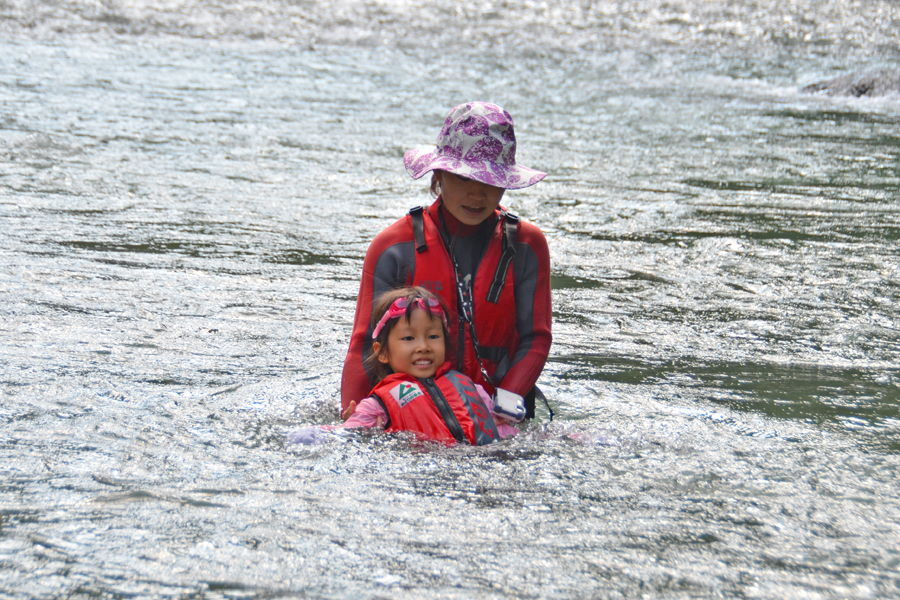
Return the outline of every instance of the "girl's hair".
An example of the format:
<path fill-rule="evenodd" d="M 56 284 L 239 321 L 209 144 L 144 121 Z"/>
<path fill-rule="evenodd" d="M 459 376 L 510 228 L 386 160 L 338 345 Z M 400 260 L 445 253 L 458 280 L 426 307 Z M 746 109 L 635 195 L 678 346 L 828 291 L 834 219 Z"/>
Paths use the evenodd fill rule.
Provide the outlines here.
<path fill-rule="evenodd" d="M 437 300 L 443 312 L 443 319 L 427 310 L 426 314 L 433 320 L 437 320 L 441 323 L 444 336 L 444 341 L 448 357 L 451 352 L 449 332 L 447 328 L 448 311 L 446 305 L 440 297 L 419 286 L 411 286 L 388 291 L 378 297 L 373 310 L 369 331 L 373 331 L 377 324 L 397 299 L 405 297 L 409 301 L 403 315 L 407 322 L 411 321 L 412 310 L 423 310 L 415 300 L 420 299 L 427 305 L 430 299 Z M 380 353 L 372 352 L 365 360 L 365 368 L 374 378 L 376 383 L 382 380 L 393 372 L 389 364 L 379 361 L 379 354 L 389 351 L 387 341 L 390 332 L 397 323 L 400 317 L 388 320 L 377 336 L 373 341 L 380 344 Z"/>

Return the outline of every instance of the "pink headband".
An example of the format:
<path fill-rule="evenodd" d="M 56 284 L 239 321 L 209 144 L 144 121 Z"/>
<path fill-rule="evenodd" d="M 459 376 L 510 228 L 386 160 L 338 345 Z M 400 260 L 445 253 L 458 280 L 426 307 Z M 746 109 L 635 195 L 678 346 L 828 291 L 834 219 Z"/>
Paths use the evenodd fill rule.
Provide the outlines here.
<path fill-rule="evenodd" d="M 406 297 L 400 297 L 395 300 L 381 318 L 373 330 L 372 339 L 375 340 L 387 322 L 391 319 L 398 318 L 404 315 L 410 305 L 410 299 Z M 427 299 L 419 298 L 415 298 L 412 302 L 414 307 L 417 305 L 422 309 L 440 317 L 445 328 L 450 329 L 443 309 L 437 299 L 432 297 Z"/>

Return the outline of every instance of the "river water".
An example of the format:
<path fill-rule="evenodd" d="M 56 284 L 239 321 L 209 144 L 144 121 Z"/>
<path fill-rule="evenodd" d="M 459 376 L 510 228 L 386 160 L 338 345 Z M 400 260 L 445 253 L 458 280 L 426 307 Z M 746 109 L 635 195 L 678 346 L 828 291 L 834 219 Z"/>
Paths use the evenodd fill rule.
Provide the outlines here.
<path fill-rule="evenodd" d="M 900 598 L 900 252 L 900 98 L 837 98 L 801 94 L 802 85 L 855 70 L 896 66 L 900 57 L 900 7 L 893 1 L 530 1 L 435 3 L 418 0 L 27 1 L 0 0 L 0 598 Z M 318 446 L 288 446 L 285 434 L 302 426 L 336 423 L 339 382 L 365 249 L 373 236 L 411 207 L 429 201 L 425 182 L 409 180 L 400 161 L 406 148 L 431 143 L 448 108 L 473 98 L 501 103 L 516 118 L 521 163 L 549 172 L 547 181 L 506 195 L 505 205 L 546 231 L 553 263 L 554 345 L 540 384 L 559 414 L 551 424 L 543 408 L 518 438 L 489 448 L 444 448 L 359 431 L 330 435 Z"/>

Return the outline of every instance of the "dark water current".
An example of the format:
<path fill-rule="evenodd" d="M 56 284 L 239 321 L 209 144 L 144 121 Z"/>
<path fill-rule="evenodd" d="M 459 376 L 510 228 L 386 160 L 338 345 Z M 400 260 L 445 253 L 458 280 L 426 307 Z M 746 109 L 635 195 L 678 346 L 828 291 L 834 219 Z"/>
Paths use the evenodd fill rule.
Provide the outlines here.
<path fill-rule="evenodd" d="M 899 66 L 900 8 L 895 1 L 594 2 L 240 1 L 115 2 L 0 0 L 0 598 L 900 598 L 900 97 L 848 99 L 800 94 L 800 86 L 855 70 Z M 540 383 L 560 414 L 551 424 L 545 412 L 516 439 L 487 449 L 438 448 L 374 434 L 346 433 L 309 448 L 284 445 L 291 428 L 335 422 L 339 379 L 365 249 L 372 236 L 428 194 L 402 170 L 401 155 L 412 145 L 431 143 L 448 107 L 475 98 L 502 103 L 517 119 L 520 161 L 551 173 L 540 186 L 508 194 L 505 204 L 546 231 L 553 260 L 555 344 Z"/>

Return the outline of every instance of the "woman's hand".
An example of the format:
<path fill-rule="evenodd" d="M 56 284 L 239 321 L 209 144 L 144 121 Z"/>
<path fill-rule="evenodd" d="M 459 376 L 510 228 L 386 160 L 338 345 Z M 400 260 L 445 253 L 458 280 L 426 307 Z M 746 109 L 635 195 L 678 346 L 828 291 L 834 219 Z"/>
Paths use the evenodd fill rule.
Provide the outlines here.
<path fill-rule="evenodd" d="M 357 401 L 351 401 L 345 410 L 341 412 L 341 418 L 345 421 L 351 417 L 355 413 L 357 405 Z"/>

